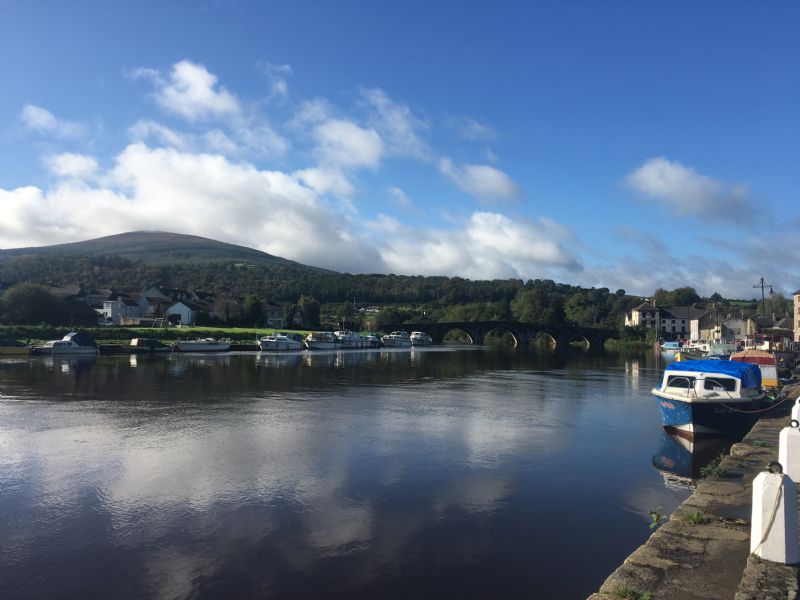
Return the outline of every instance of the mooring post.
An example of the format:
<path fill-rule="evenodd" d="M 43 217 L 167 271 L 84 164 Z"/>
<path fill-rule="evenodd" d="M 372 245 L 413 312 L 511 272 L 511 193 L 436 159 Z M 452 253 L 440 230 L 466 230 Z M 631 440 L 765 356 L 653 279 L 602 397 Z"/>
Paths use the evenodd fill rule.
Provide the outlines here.
<path fill-rule="evenodd" d="M 800 421 L 800 397 L 798 397 L 795 402 L 796 403 L 792 406 L 791 415 L 791 419 L 794 420 Z"/>
<path fill-rule="evenodd" d="M 768 466 L 768 471 L 762 472 L 754 479 L 752 491 L 752 508 L 750 552 L 763 559 L 783 564 L 795 564 L 800 562 L 800 542 L 798 538 L 797 499 L 797 491 L 793 480 L 783 473 L 782 466 L 776 462 L 771 462 Z"/>
<path fill-rule="evenodd" d="M 779 448 L 778 461 L 781 465 L 784 473 L 790 477 L 793 481 L 800 481 L 800 422 L 796 419 L 791 419 L 790 426 L 782 429 L 779 435 Z"/>

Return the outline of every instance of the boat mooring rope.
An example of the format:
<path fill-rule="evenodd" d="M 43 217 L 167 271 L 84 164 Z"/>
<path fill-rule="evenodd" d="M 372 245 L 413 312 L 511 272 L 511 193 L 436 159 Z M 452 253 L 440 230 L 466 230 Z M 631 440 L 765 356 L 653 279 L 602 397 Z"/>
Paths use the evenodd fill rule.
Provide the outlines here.
<path fill-rule="evenodd" d="M 777 407 L 786 401 L 790 397 L 786 394 L 783 399 L 767 407 L 762 409 L 750 410 L 743 410 L 734 408 L 723 403 L 720 403 L 720 405 L 734 412 L 746 414 L 754 414 L 766 412 L 773 409 Z"/>

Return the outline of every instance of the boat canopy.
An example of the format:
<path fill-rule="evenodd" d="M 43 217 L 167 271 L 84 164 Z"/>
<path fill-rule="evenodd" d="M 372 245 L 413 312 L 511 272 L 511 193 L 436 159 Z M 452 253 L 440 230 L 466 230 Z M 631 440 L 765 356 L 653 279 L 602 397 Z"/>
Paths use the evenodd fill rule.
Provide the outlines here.
<path fill-rule="evenodd" d="M 666 368 L 667 371 L 672 371 L 714 373 L 728 375 L 740 379 L 744 388 L 760 388 L 762 380 L 761 372 L 758 366 L 753 364 L 724 360 L 695 360 L 691 361 L 670 363 Z"/>

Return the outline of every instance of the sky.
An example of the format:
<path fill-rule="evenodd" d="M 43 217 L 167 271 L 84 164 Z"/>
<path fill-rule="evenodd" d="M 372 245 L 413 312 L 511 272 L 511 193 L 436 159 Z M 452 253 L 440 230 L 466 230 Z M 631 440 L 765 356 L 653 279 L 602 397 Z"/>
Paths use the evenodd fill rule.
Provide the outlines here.
<path fill-rule="evenodd" d="M 693 287 L 706 296 L 716 292 L 732 298 L 760 298 L 760 278 L 787 296 L 800 287 L 800 202 L 797 197 L 800 151 L 800 9 L 798 2 L 682 1 L 403 1 L 201 0 L 164 2 L 0 0 L 0 248 L 51 245 L 138 230 L 173 231 L 243 245 L 299 262 L 343 272 L 457 276 L 472 279 L 545 279 L 648 296 L 657 288 Z"/>

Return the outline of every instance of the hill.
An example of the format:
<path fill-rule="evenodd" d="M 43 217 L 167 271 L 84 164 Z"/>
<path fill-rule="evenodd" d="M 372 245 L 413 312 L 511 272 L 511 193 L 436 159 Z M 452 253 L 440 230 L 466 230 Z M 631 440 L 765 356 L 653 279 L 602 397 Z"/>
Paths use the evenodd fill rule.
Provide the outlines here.
<path fill-rule="evenodd" d="M 150 265 L 160 265 L 226 263 L 233 263 L 260 266 L 281 267 L 318 273 L 331 273 L 331 271 L 295 262 L 250 248 L 192 235 L 165 232 L 135 231 L 78 242 L 39 247 L 34 247 L 0 250 L 0 261 L 22 257 L 104 257 L 115 256 Z"/>

